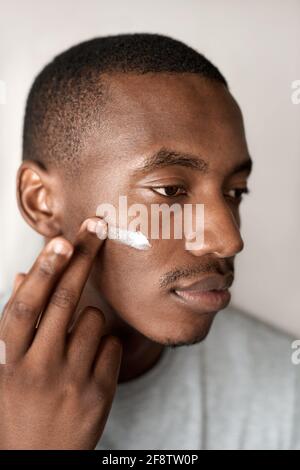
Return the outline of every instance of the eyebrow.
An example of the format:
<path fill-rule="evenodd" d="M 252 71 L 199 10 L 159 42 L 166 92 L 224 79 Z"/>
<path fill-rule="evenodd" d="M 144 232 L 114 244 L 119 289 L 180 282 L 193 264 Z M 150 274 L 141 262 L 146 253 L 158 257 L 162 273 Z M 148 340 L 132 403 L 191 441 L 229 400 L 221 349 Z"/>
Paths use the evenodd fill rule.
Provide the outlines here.
<path fill-rule="evenodd" d="M 184 166 L 190 168 L 206 173 L 208 170 L 208 163 L 204 160 L 198 156 L 193 154 L 180 152 L 163 147 L 152 155 L 148 157 L 144 160 L 143 164 L 136 168 L 133 172 L 134 174 L 145 173 L 159 168 L 166 167 L 174 165 Z"/>
<path fill-rule="evenodd" d="M 180 152 L 163 147 L 147 158 L 146 158 L 142 164 L 132 171 L 134 175 L 146 173 L 161 168 L 176 165 L 191 168 L 205 174 L 209 171 L 209 163 L 199 156 L 190 153 Z M 232 174 L 243 172 L 250 174 L 253 162 L 249 155 L 248 158 L 242 162 L 237 164 L 231 171 Z"/>

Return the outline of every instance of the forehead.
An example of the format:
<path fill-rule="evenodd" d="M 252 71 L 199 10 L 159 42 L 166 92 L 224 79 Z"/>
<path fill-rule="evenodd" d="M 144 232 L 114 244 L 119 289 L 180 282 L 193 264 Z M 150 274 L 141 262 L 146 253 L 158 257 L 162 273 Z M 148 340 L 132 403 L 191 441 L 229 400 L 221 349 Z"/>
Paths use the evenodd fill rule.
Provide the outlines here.
<path fill-rule="evenodd" d="M 92 142 L 93 152 L 113 156 L 134 163 L 134 158 L 154 150 L 160 146 L 164 146 L 186 152 L 201 153 L 209 160 L 215 158 L 217 162 L 226 162 L 226 154 L 230 160 L 239 158 L 244 159 L 247 151 L 242 118 L 239 107 L 227 89 L 220 83 L 210 81 L 196 74 L 189 73 L 183 74 L 150 73 L 142 75 L 121 73 L 102 77 L 107 83 L 107 102 L 102 120 L 101 130 L 93 136 Z"/>

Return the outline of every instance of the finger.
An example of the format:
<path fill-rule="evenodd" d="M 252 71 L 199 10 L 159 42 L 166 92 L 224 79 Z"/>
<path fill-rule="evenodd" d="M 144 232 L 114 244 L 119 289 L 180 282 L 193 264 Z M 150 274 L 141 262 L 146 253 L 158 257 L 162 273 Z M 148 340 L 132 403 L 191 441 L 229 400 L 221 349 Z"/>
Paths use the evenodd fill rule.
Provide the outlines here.
<path fill-rule="evenodd" d="M 51 358 L 55 352 L 58 355 L 63 354 L 66 346 L 66 339 L 69 325 L 75 312 L 85 284 L 87 280 L 95 257 L 100 247 L 104 241 L 104 235 L 107 235 L 107 225 L 105 221 L 97 217 L 93 217 L 84 221 L 80 229 L 74 245 L 74 252 L 67 269 L 64 272 L 50 297 L 49 302 L 41 319 L 32 348 L 38 348 L 39 352 L 44 351 L 44 355 L 50 354 Z M 102 239 L 98 238 L 100 234 L 102 234 Z"/>
<path fill-rule="evenodd" d="M 120 338 L 116 336 L 112 335 L 107 335 L 102 337 L 94 365 L 94 370 L 93 375 L 96 382 L 100 385 L 106 387 L 111 390 L 115 388 L 117 384 L 121 364 L 123 349 L 122 343 Z"/>
<path fill-rule="evenodd" d="M 98 309 L 93 307 L 88 307 L 83 310 L 75 324 L 69 336 L 67 348 L 67 358 L 69 366 L 78 380 L 84 380 L 91 375 L 91 371 L 92 365 L 95 359 L 101 338 L 104 332 L 105 322 L 104 314 Z"/>
<path fill-rule="evenodd" d="M 15 281 L 14 290 L 12 295 L 5 309 L 0 324 L 0 338 L 6 343 L 7 358 L 7 362 L 12 362 L 18 360 L 29 348 L 35 333 L 35 325 L 40 314 L 47 302 L 50 292 L 72 253 L 72 245 L 66 240 L 60 237 L 51 240 L 42 251 L 31 268 L 28 274 L 19 276 Z"/>

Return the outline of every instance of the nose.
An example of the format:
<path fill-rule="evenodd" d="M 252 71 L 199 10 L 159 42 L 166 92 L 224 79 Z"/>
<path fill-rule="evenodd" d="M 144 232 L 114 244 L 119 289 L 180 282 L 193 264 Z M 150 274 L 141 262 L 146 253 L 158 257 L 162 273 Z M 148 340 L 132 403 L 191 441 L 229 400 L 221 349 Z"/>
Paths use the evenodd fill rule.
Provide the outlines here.
<path fill-rule="evenodd" d="M 204 222 L 202 243 L 193 243 L 189 244 L 189 251 L 195 256 L 201 256 L 209 254 L 213 254 L 218 257 L 223 258 L 232 257 L 244 249 L 244 243 L 240 233 L 238 222 L 232 210 L 223 198 L 213 203 L 204 204 Z"/>

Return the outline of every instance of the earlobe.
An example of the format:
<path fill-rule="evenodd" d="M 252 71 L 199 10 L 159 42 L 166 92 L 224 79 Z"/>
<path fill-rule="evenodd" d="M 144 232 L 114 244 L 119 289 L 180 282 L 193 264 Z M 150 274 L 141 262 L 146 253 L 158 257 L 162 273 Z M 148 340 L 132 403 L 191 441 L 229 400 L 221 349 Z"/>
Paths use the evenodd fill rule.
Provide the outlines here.
<path fill-rule="evenodd" d="M 47 171 L 42 168 L 34 161 L 27 160 L 21 164 L 17 174 L 17 200 L 19 209 L 26 222 L 36 231 L 45 237 L 50 238 L 61 234 L 60 226 L 57 215 L 54 210 L 53 197 L 53 193 Z"/>

